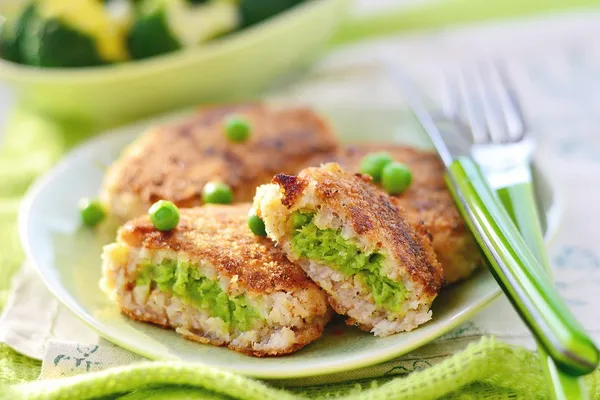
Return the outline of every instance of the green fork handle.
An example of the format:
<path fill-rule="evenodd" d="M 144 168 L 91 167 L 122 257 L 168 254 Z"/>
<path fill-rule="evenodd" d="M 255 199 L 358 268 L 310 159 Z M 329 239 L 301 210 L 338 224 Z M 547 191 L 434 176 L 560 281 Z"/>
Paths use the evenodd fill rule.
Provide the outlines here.
<path fill-rule="evenodd" d="M 557 293 L 551 280 L 527 245 L 496 194 L 490 187 L 476 163 L 468 157 L 459 157 L 449 166 L 446 178 L 450 189 L 460 211 L 484 253 L 491 271 L 509 299 L 524 321 L 552 358 L 561 369 L 573 375 L 582 375 L 593 371 L 599 363 L 599 354 L 594 344 Z"/>
<path fill-rule="evenodd" d="M 544 272 L 551 278 L 552 277 L 551 268 L 546 253 L 546 247 L 542 232 L 534 190 L 532 182 L 528 182 L 505 187 L 497 190 L 497 193 L 507 212 L 523 237 L 529 248 L 537 259 Z"/>
<path fill-rule="evenodd" d="M 526 182 L 502 188 L 496 191 L 505 208 L 531 251 L 536 257 L 550 278 L 552 277 L 551 268 L 546 255 L 545 246 L 537 206 L 535 202 L 536 197 L 531 182 Z M 585 400 L 589 399 L 589 394 L 586 390 L 581 379 L 571 375 L 557 368 L 556 364 L 538 341 L 538 351 L 547 382 L 550 382 L 551 398 L 558 400 L 580 399 Z"/>

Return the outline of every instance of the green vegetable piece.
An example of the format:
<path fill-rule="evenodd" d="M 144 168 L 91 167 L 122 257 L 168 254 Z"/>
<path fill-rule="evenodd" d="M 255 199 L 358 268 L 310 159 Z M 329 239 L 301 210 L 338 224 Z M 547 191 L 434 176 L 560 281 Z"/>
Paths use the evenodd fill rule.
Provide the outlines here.
<path fill-rule="evenodd" d="M 202 198 L 204 203 L 221 204 L 231 204 L 233 200 L 233 193 L 231 189 L 227 184 L 220 182 L 208 182 L 204 187 L 202 193 Z"/>
<path fill-rule="evenodd" d="M 239 5 L 240 11 L 240 16 L 242 27 L 250 26 L 256 24 L 274 16 L 298 4 L 302 3 L 307 0 L 241 0 Z"/>
<path fill-rule="evenodd" d="M 137 59 L 142 59 L 172 52 L 183 48 L 192 47 L 232 31 L 239 25 L 238 11 L 236 1 L 209 0 L 141 0 L 137 8 L 138 16 L 128 34 L 127 43 L 130 54 Z"/>
<path fill-rule="evenodd" d="M 229 333 L 233 330 L 246 331 L 252 329 L 256 322 L 263 319 L 256 309 L 250 305 L 245 295 L 230 296 L 222 290 L 219 282 L 208 278 L 201 273 L 198 265 L 187 262 L 167 259 L 158 264 L 144 263 L 142 267 L 137 273 L 136 282 L 137 287 L 146 286 L 150 289 L 151 283 L 155 283 L 157 288 L 164 293 L 174 293 L 184 301 L 203 310 L 213 317 L 221 318 L 225 323 L 225 330 Z"/>
<path fill-rule="evenodd" d="M 170 201 L 160 200 L 153 204 L 148 211 L 150 219 L 155 228 L 161 231 L 167 231 L 173 229 L 178 225 L 180 217 L 178 207 Z"/>
<path fill-rule="evenodd" d="M 31 17 L 24 35 L 21 47 L 23 60 L 26 64 L 43 67 L 81 67 L 102 65 L 107 63 L 101 57 L 98 52 L 95 40 L 91 37 L 68 26 L 57 18 L 43 19 L 36 14 Z"/>
<path fill-rule="evenodd" d="M 410 185 L 412 181 L 412 174 L 409 168 L 404 164 L 396 162 L 392 162 L 385 166 L 382 172 L 382 184 L 385 190 L 390 194 L 399 194 L 405 191 Z"/>
<path fill-rule="evenodd" d="M 141 16 L 133 25 L 127 37 L 127 43 L 129 51 L 132 57 L 136 59 L 142 59 L 175 51 L 181 48 L 181 45 L 168 25 L 165 8 L 159 8 L 148 14 Z"/>
<path fill-rule="evenodd" d="M 370 175 L 375 182 L 379 182 L 381 178 L 383 168 L 388 164 L 392 162 L 393 160 L 390 154 L 383 152 L 378 153 L 370 153 L 361 159 L 359 166 L 359 172 L 362 174 Z"/>
<path fill-rule="evenodd" d="M 250 215 L 248 218 L 248 225 L 250 229 L 253 233 L 254 235 L 263 237 L 267 235 L 265 225 L 263 220 L 259 217 L 255 215 Z"/>
<path fill-rule="evenodd" d="M 101 202 L 87 198 L 84 198 L 79 201 L 78 207 L 79 206 L 81 218 L 83 223 L 88 226 L 95 226 L 101 222 L 105 219 L 107 214 L 104 206 Z"/>
<path fill-rule="evenodd" d="M 251 132 L 251 128 L 249 123 L 245 117 L 236 115 L 233 115 L 228 117 L 225 121 L 225 130 L 227 137 L 230 141 L 238 143 L 245 142 L 250 136 Z"/>
<path fill-rule="evenodd" d="M 356 275 L 370 290 L 377 304 L 393 312 L 400 312 L 408 295 L 408 291 L 401 282 L 396 282 L 381 274 L 381 270 L 385 257 L 377 253 L 365 253 L 359 247 L 344 239 L 341 235 L 341 230 L 325 229 L 320 229 L 311 221 L 295 231 L 292 240 L 292 251 L 297 255 L 322 262 L 348 276 Z"/>
<path fill-rule="evenodd" d="M 297 229 L 302 227 L 308 223 L 312 220 L 312 215 L 299 212 L 300 211 L 295 211 L 291 216 L 293 227 Z"/>
<path fill-rule="evenodd" d="M 28 24 L 35 12 L 35 7 L 33 3 L 29 3 L 22 10 L 19 16 L 13 21 L 6 21 L 0 25 L 0 57 L 12 62 L 21 63 L 23 62 L 22 52 L 21 48 L 23 40 Z"/>

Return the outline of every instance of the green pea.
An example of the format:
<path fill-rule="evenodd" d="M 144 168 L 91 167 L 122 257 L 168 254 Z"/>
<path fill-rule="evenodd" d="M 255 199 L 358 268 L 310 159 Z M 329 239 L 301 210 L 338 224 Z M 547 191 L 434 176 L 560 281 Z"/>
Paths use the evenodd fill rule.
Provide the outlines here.
<path fill-rule="evenodd" d="M 359 172 L 362 174 L 366 174 L 371 176 L 375 182 L 379 182 L 381 179 L 382 171 L 384 167 L 393 161 L 393 160 L 390 154 L 383 152 L 378 153 L 370 153 L 361 159 L 359 166 Z"/>
<path fill-rule="evenodd" d="M 84 198 L 79 201 L 78 205 L 80 212 L 81 218 L 83 223 L 88 226 L 94 226 L 100 223 L 105 219 L 107 214 L 104 205 L 100 201 L 87 198 Z"/>
<path fill-rule="evenodd" d="M 308 223 L 309 223 L 312 218 L 310 214 L 304 214 L 298 211 L 296 211 L 291 215 L 293 227 L 297 229 L 302 227 Z"/>
<path fill-rule="evenodd" d="M 248 218 L 248 225 L 250 229 L 253 233 L 254 235 L 263 237 L 267 235 L 265 225 L 263 220 L 259 217 L 255 215 L 250 215 Z"/>
<path fill-rule="evenodd" d="M 246 118 L 237 115 L 233 115 L 228 117 L 225 121 L 225 129 L 227 137 L 230 141 L 237 143 L 245 142 L 250 137 L 251 131 L 250 125 Z"/>
<path fill-rule="evenodd" d="M 223 204 L 228 204 L 232 203 L 233 199 L 233 193 L 231 189 L 227 184 L 220 182 L 208 182 L 204 187 L 202 193 L 202 198 L 204 203 Z"/>
<path fill-rule="evenodd" d="M 180 218 L 179 210 L 176 205 L 169 201 L 161 200 L 153 204 L 148 211 L 149 217 L 154 227 L 160 231 L 167 231 L 173 229 L 178 225 Z"/>
<path fill-rule="evenodd" d="M 385 166 L 382 172 L 382 184 L 385 190 L 390 194 L 398 194 L 403 192 L 410 186 L 412 179 L 412 174 L 409 168 L 404 164 L 396 162 L 392 162 Z"/>

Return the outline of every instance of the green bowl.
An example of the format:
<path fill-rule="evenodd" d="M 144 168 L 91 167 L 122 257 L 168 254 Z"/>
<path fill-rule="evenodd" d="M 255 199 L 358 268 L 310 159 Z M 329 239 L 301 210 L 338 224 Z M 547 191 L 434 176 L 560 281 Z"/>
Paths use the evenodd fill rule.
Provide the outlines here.
<path fill-rule="evenodd" d="M 43 69 L 0 61 L 0 80 L 10 85 L 15 91 L 20 102 L 37 111 L 56 117 L 92 121 L 100 126 L 115 125 L 119 123 L 197 103 L 240 99 L 257 92 L 282 75 L 307 64 L 317 55 L 319 49 L 329 41 L 344 18 L 351 4 L 351 0 L 311 0 L 259 25 L 197 47 L 146 60 L 130 62 L 112 66 L 63 69 Z"/>
<path fill-rule="evenodd" d="M 353 0 L 311 0 L 258 25 L 197 47 L 146 60 L 111 66 L 63 69 L 45 69 L 20 65 L 0 60 L 0 81 L 14 88 L 20 103 L 28 108 L 51 116 L 92 122 L 90 129 L 95 130 L 112 126 L 143 117 L 200 103 L 238 100 L 252 96 L 282 76 L 309 64 L 326 44 L 345 42 L 410 30 L 439 27 L 457 23 L 561 9 L 592 4 L 596 0 L 554 0 L 545 5 L 519 0 L 507 0 L 492 7 L 484 0 L 447 0 L 443 2 L 423 2 L 407 5 L 402 2 L 395 7 L 349 16 Z M 10 12 L 22 0 L 0 1 L 0 14 Z"/>

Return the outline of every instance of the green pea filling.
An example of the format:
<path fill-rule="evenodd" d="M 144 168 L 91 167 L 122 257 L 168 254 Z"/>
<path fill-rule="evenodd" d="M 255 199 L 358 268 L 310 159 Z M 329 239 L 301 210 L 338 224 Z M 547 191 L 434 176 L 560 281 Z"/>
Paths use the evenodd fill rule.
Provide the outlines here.
<path fill-rule="evenodd" d="M 312 221 L 312 214 L 303 214 L 298 212 L 292 215 L 292 224 L 295 229 L 292 241 L 292 249 L 296 255 L 325 263 L 330 267 L 348 276 L 356 275 L 361 282 L 369 288 L 376 303 L 391 312 L 399 313 L 408 294 L 406 289 L 402 283 L 396 282 L 381 274 L 381 269 L 384 258 L 381 254 L 363 252 L 355 245 L 350 243 L 341 236 L 340 230 L 326 229 L 319 229 Z"/>
<path fill-rule="evenodd" d="M 254 321 L 263 319 L 255 308 L 250 305 L 246 297 L 242 295 L 233 297 L 224 292 L 217 281 L 208 278 L 202 274 L 197 266 L 191 263 L 166 260 L 159 264 L 144 263 L 137 276 L 136 281 L 137 286 L 145 286 L 154 283 L 161 292 L 173 294 L 206 312 L 211 316 L 221 318 L 229 328 L 241 331 L 251 330 Z"/>

